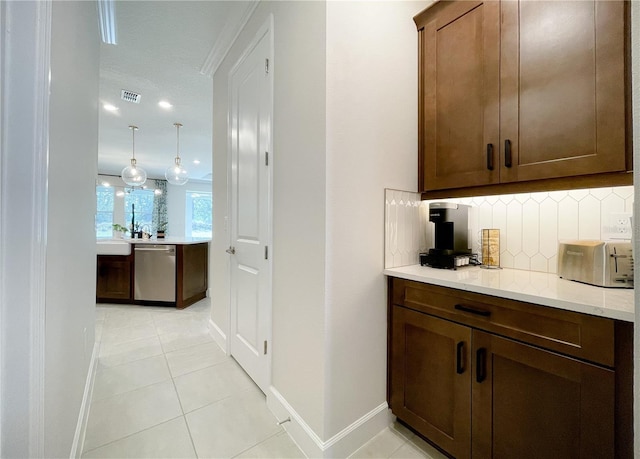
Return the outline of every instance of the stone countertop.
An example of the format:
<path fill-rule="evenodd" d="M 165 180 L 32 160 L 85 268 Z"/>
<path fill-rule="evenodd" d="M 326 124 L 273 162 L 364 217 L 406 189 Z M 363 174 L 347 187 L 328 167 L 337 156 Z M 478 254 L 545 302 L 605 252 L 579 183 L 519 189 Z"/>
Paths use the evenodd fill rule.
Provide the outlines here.
<path fill-rule="evenodd" d="M 107 243 L 122 242 L 132 244 L 163 244 L 186 245 L 205 243 L 211 242 L 211 238 L 202 238 L 180 237 L 167 237 L 163 239 L 157 239 L 154 237 L 150 239 L 133 239 L 129 238 L 109 239 L 97 239 L 97 243 Z"/>
<path fill-rule="evenodd" d="M 211 242 L 211 238 L 202 238 L 180 237 L 166 237 L 162 239 L 156 239 L 155 237 L 148 239 L 122 239 L 126 242 L 133 244 L 164 244 L 187 245 L 205 243 Z"/>
<path fill-rule="evenodd" d="M 598 287 L 562 279 L 555 274 L 505 268 L 501 269 L 484 269 L 477 267 L 465 267 L 454 270 L 438 269 L 417 265 L 385 269 L 384 275 L 483 294 L 526 302 L 613 319 L 634 322 L 634 290 L 630 289 Z"/>

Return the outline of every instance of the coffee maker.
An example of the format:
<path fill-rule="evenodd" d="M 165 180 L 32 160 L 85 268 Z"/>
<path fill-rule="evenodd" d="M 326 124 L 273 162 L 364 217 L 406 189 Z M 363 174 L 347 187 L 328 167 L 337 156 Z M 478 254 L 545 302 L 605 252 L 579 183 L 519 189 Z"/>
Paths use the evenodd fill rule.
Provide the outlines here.
<path fill-rule="evenodd" d="M 471 261 L 471 251 L 469 241 L 469 216 L 471 207 L 467 205 L 443 202 L 429 203 L 429 221 L 434 224 L 434 248 L 429 249 L 428 253 L 420 254 L 420 264 L 436 268 L 455 269 L 458 267 L 469 265 Z"/>

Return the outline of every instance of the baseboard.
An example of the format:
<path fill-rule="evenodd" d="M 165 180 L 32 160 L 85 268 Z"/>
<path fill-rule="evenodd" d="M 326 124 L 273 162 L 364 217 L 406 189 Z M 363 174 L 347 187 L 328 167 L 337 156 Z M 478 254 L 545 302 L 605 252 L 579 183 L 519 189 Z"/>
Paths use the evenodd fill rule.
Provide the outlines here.
<path fill-rule="evenodd" d="M 392 422 L 392 416 L 386 402 L 381 404 L 324 442 L 321 439 L 279 392 L 272 386 L 267 396 L 267 404 L 269 408 L 280 421 L 284 420 L 288 417 L 292 421 L 282 424 L 289 435 L 308 458 L 345 458 L 349 456 L 383 430 Z"/>
<path fill-rule="evenodd" d="M 214 323 L 212 319 L 209 319 L 208 324 L 209 333 L 217 344 L 228 354 L 229 353 L 227 339 L 226 334 Z"/>
<path fill-rule="evenodd" d="M 89 415 L 91 402 L 97 367 L 99 344 L 94 342 L 93 350 L 87 376 L 80 410 L 70 455 L 70 459 L 80 458 L 83 451 L 86 431 Z"/>

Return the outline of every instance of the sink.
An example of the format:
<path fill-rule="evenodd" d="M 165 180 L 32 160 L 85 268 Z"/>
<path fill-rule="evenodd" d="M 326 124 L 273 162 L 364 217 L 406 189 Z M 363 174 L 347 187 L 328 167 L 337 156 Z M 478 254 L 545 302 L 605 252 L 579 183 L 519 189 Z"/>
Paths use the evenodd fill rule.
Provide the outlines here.
<path fill-rule="evenodd" d="M 131 254 L 131 246 L 128 242 L 121 240 L 114 240 L 107 239 L 103 240 L 97 240 L 97 255 L 122 255 L 126 256 Z"/>

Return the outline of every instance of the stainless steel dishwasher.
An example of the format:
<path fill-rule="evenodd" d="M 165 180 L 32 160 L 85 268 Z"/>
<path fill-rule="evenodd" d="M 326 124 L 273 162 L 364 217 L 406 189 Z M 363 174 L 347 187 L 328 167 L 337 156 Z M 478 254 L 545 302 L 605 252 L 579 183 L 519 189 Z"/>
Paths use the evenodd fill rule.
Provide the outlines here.
<path fill-rule="evenodd" d="M 147 244 L 141 245 L 136 244 L 135 249 L 134 300 L 176 302 L 176 245 Z"/>

